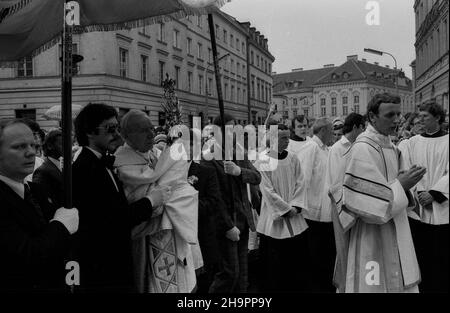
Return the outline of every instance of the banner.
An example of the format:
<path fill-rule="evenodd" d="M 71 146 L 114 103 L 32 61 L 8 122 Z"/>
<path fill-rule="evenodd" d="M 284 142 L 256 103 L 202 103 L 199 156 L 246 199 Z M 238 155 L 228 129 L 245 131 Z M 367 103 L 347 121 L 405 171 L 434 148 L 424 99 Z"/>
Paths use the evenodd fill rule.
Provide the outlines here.
<path fill-rule="evenodd" d="M 73 25 L 75 33 L 94 31 L 108 31 L 141 27 L 163 21 L 181 18 L 193 14 L 206 14 L 214 10 L 231 0 L 99 0 L 83 0 L 71 1 L 66 5 L 63 0 L 0 0 L 0 63 L 14 62 L 28 55 L 35 55 L 47 49 L 57 43 L 62 32 L 64 18 Z"/>

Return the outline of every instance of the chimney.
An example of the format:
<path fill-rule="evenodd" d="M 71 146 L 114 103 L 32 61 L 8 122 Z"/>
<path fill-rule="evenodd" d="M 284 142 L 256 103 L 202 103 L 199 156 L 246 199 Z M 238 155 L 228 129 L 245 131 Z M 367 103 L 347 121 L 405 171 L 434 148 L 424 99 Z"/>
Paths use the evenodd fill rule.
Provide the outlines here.
<path fill-rule="evenodd" d="M 389 65 L 385 65 L 386 68 L 390 68 L 390 66 Z"/>
<path fill-rule="evenodd" d="M 358 60 L 358 55 L 349 55 L 351 56 L 347 56 L 347 61 L 352 60 Z"/>
<path fill-rule="evenodd" d="M 326 68 L 334 67 L 334 64 L 327 64 L 322 67 Z"/>
<path fill-rule="evenodd" d="M 303 71 L 303 68 L 295 68 L 297 69 L 293 69 L 290 71 L 294 72 L 298 72 Z"/>
<path fill-rule="evenodd" d="M 379 65 L 379 62 L 374 62 L 375 65 Z"/>
<path fill-rule="evenodd" d="M 363 58 L 362 59 L 363 62 L 367 62 L 367 59 Z"/>

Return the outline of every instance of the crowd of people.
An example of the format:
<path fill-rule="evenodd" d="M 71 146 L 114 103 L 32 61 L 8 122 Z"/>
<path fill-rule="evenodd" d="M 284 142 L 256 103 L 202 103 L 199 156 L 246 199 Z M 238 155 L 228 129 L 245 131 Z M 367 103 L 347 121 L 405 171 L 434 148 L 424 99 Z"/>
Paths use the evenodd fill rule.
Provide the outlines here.
<path fill-rule="evenodd" d="M 187 138 L 176 128 L 154 127 L 147 114 L 133 109 L 119 119 L 116 109 L 103 103 L 90 103 L 83 108 L 74 121 L 75 139 L 73 158 L 73 208 L 64 208 L 64 190 L 62 174 L 62 131 L 56 128 L 44 135 L 37 123 L 22 118 L 0 122 L 0 281 L 0 291 L 68 292 L 66 262 L 76 261 L 80 269 L 75 292 L 202 293 L 284 292 L 289 293 L 426 292 L 448 292 L 449 159 L 448 124 L 443 107 L 432 101 L 421 104 L 417 113 L 401 114 L 399 97 L 387 93 L 374 96 L 368 104 L 366 116 L 351 112 L 344 120 L 320 118 L 311 123 L 306 116 L 295 116 L 287 127 L 268 117 L 262 147 L 252 148 L 235 140 L 229 161 L 210 157 L 217 151 L 222 156 L 222 149 L 213 132 L 191 129 Z M 233 115 L 215 118 L 213 125 L 236 125 Z M 204 148 L 199 151 L 193 147 L 197 139 Z M 245 158 L 237 157 L 242 150 Z"/>

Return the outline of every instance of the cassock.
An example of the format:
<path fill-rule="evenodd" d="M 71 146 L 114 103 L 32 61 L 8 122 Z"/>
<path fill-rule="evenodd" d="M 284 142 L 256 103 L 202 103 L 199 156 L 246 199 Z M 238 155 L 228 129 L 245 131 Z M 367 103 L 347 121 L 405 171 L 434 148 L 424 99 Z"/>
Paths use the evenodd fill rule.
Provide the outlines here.
<path fill-rule="evenodd" d="M 335 292 L 332 282 L 336 252 L 335 247 L 333 224 L 331 222 L 331 212 L 330 203 L 325 184 L 326 169 L 329 149 L 317 136 L 313 136 L 313 138 L 305 143 L 297 155 L 300 161 L 303 171 L 304 177 L 303 181 L 305 188 L 301 197 L 305 206 L 302 214 L 305 218 L 309 227 L 308 232 L 308 237 L 309 245 L 308 249 L 310 260 L 313 266 L 311 270 L 313 277 L 312 292 Z"/>
<path fill-rule="evenodd" d="M 337 287 L 339 292 L 343 292 L 345 290 L 345 286 L 340 285 L 340 284 L 345 276 L 347 258 L 345 252 L 348 248 L 348 233 L 345 233 L 339 222 L 337 206 L 336 205 L 336 200 L 342 199 L 342 189 L 344 177 L 345 176 L 347 151 L 351 148 L 352 143 L 343 135 L 330 149 L 327 163 L 326 180 L 326 185 L 331 207 L 331 216 L 333 224 L 336 249 L 337 253 L 333 279 L 333 283 Z"/>
<path fill-rule="evenodd" d="M 286 150 L 290 152 L 295 155 L 298 155 L 301 150 L 304 146 L 310 139 L 308 136 L 305 140 L 297 140 L 289 139 L 289 143 L 288 146 Z"/>
<path fill-rule="evenodd" d="M 449 253 L 448 249 L 449 237 L 449 135 L 441 131 L 431 135 L 425 134 L 412 137 L 401 147 L 403 159 L 407 167 L 417 165 L 425 167 L 427 171 L 424 176 L 415 187 L 413 191 L 416 196 L 422 192 L 428 192 L 434 197 L 431 205 L 424 207 L 417 201 L 416 210 L 409 212 L 412 233 L 414 241 L 422 276 L 422 281 L 420 285 L 421 292 L 448 292 L 448 269 Z"/>
<path fill-rule="evenodd" d="M 358 292 L 417 292 L 420 279 L 420 273 L 407 216 L 407 209 L 413 206 L 414 202 L 411 194 L 404 190 L 397 178 L 399 172 L 401 168 L 399 151 L 392 143 L 388 136 L 381 135 L 370 124 L 364 133 L 359 136 L 349 151 L 344 181 L 342 199 L 337 200 L 339 220 L 344 231 L 348 233 L 349 242 L 347 251 L 346 276 L 341 284 L 345 285 L 345 292 L 349 293 Z"/>

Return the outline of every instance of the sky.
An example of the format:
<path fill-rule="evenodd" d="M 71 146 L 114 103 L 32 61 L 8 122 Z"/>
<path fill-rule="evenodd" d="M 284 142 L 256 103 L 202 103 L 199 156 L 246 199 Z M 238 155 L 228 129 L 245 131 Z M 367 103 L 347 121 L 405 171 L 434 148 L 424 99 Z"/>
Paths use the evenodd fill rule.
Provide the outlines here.
<path fill-rule="evenodd" d="M 223 6 L 222 10 L 242 22 L 248 21 L 268 39 L 269 50 L 275 58 L 272 70 L 278 73 L 285 73 L 297 68 L 309 69 L 320 68 L 327 64 L 339 65 L 345 62 L 348 55 L 358 55 L 359 60 L 365 58 L 369 63 L 378 62 L 382 65 L 394 66 L 394 60 L 387 54 L 380 56 L 363 52 L 364 48 L 371 48 L 391 53 L 397 59 L 398 67 L 403 69 L 407 76 L 411 78 L 411 63 L 415 58 L 415 21 L 413 5 L 414 0 L 380 0 L 376 1 L 360 0 L 233 0 Z M 379 24 L 376 19 L 376 5 L 379 9 Z"/>

